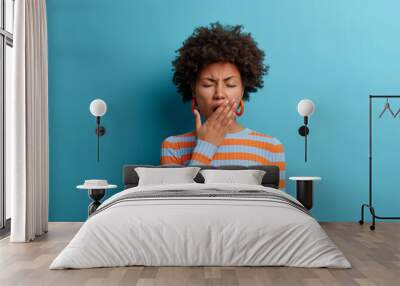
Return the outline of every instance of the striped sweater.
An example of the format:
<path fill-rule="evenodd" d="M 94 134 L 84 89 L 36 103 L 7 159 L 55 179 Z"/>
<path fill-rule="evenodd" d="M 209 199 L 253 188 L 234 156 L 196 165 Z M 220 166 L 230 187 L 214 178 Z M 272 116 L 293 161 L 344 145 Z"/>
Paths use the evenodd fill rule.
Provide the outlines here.
<path fill-rule="evenodd" d="M 170 164 L 175 164 L 187 166 L 198 165 L 209 165 L 213 166 L 236 165 L 246 166 L 255 165 L 277 165 L 280 169 L 280 177 L 279 188 L 283 190 L 285 187 L 285 170 L 286 168 L 284 150 L 283 146 L 279 140 L 273 137 L 259 133 L 248 128 L 246 128 L 241 131 L 234 133 L 227 133 L 221 145 L 217 146 L 206 141 L 196 138 L 194 131 L 174 136 L 167 137 L 163 142 L 161 146 L 161 165 Z"/>

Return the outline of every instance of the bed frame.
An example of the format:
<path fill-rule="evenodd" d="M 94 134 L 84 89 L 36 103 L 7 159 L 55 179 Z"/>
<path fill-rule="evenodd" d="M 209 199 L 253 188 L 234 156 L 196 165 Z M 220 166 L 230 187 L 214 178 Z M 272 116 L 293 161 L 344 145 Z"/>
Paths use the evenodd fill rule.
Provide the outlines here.
<path fill-rule="evenodd" d="M 279 183 L 279 167 L 277 166 L 256 165 L 252 166 L 242 166 L 233 165 L 229 166 L 221 166 L 217 167 L 211 166 L 194 166 L 203 169 L 210 169 L 233 170 L 243 170 L 254 169 L 267 171 L 262 180 L 262 185 L 266 187 L 270 187 L 278 189 Z M 123 175 L 124 189 L 135 187 L 138 185 L 139 178 L 137 174 L 134 169 L 137 167 L 155 167 L 162 168 L 166 167 L 171 168 L 181 168 L 185 166 L 171 165 L 164 165 L 160 166 L 148 165 L 123 165 Z M 200 173 L 198 173 L 194 180 L 198 183 L 204 183 L 204 179 Z"/>

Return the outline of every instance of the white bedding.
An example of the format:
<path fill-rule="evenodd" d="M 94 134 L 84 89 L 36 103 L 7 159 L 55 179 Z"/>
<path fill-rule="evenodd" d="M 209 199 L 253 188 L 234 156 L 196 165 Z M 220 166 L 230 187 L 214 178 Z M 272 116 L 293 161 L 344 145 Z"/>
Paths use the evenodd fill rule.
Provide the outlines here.
<path fill-rule="evenodd" d="M 156 266 L 192 266 L 196 265 L 233 266 L 281 266 L 351 268 L 350 264 L 313 217 L 290 205 L 256 198 L 238 198 L 232 197 L 220 198 L 206 197 L 159 198 L 115 201 L 134 193 L 144 191 L 183 190 L 198 190 L 204 192 L 208 189 L 219 190 L 261 190 L 274 195 L 283 196 L 298 203 L 293 197 L 281 191 L 261 186 L 232 184 L 206 184 L 191 183 L 183 184 L 148 186 L 140 186 L 123 191 L 109 198 L 99 207 L 98 212 L 86 221 L 71 241 L 50 265 L 50 269 L 103 267 L 135 265 Z"/>

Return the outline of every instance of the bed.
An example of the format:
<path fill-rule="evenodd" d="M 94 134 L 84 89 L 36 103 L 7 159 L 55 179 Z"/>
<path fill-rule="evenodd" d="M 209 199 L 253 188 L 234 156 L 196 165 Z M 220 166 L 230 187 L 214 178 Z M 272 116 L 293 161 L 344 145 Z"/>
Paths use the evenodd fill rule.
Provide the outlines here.
<path fill-rule="evenodd" d="M 218 169 L 260 169 L 266 172 L 260 185 L 205 183 L 200 174 L 195 177 L 196 183 L 138 186 L 138 176 L 134 168 L 144 165 L 126 165 L 123 169 L 124 190 L 107 199 L 88 219 L 70 242 L 52 262 L 50 269 L 109 267 L 137 265 L 152 266 L 273 266 L 351 268 L 350 263 L 317 222 L 297 200 L 288 194 L 277 189 L 279 178 L 279 169 L 275 166 L 225 166 Z M 201 167 L 202 169 L 215 167 Z"/>

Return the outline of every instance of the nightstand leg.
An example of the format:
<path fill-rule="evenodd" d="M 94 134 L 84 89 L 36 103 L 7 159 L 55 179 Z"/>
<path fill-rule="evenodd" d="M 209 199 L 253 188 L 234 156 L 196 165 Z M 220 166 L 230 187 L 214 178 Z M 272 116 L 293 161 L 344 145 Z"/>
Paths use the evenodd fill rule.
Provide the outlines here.
<path fill-rule="evenodd" d="M 89 196 L 93 201 L 88 207 L 88 215 L 90 216 L 101 204 L 100 200 L 104 197 L 105 193 L 105 189 L 93 189 L 89 190 Z"/>
<path fill-rule="evenodd" d="M 300 180 L 296 182 L 297 184 L 297 200 L 300 201 L 309 211 L 313 206 L 313 180 L 309 180 L 303 181 Z"/>

